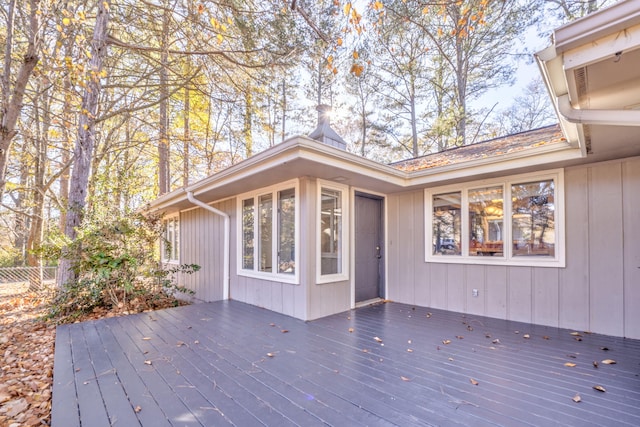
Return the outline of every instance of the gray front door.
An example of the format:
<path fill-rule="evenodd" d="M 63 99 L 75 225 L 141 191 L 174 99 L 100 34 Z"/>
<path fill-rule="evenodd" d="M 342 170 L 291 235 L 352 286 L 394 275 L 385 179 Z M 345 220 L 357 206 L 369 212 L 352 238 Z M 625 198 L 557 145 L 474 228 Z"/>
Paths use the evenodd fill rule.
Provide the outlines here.
<path fill-rule="evenodd" d="M 383 274 L 384 263 L 383 254 L 383 199 L 379 197 L 362 193 L 355 193 L 355 210 L 354 214 L 355 224 L 355 303 L 384 297 Z"/>

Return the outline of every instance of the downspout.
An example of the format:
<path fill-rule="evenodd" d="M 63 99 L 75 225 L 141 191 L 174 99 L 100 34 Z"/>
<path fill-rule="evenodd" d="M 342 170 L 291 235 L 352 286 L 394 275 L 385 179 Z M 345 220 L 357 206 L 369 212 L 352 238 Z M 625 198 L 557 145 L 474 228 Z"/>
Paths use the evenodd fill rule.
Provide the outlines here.
<path fill-rule="evenodd" d="M 622 126 L 640 126 L 640 110 L 613 110 L 591 109 L 574 109 L 570 102 L 569 97 L 566 93 L 565 95 L 558 96 L 558 110 L 566 120 L 572 123 L 583 124 L 601 125 Z"/>
<path fill-rule="evenodd" d="M 223 300 L 229 299 L 229 289 L 230 275 L 229 271 L 230 257 L 230 218 L 228 214 L 220 210 L 208 205 L 194 197 L 193 192 L 189 191 L 187 193 L 187 199 L 193 204 L 224 218 L 224 242 L 223 244 L 224 248 L 223 271 Z"/>

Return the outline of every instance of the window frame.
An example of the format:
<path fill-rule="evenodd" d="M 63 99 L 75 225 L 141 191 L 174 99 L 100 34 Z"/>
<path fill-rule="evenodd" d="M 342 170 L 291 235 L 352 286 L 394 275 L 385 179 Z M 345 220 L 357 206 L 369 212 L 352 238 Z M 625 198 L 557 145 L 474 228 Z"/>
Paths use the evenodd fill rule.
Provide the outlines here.
<path fill-rule="evenodd" d="M 321 284 L 342 281 L 346 281 L 350 279 L 349 271 L 350 247 L 350 217 L 349 213 L 350 203 L 350 192 L 348 186 L 339 184 L 331 181 L 328 181 L 317 179 L 316 204 L 316 225 L 315 229 L 316 243 L 316 283 Z M 341 253 L 340 273 L 326 274 L 322 274 L 322 260 L 321 221 L 322 193 L 323 189 L 335 191 L 340 194 L 342 215 L 342 224 L 339 243 L 340 247 L 337 253 Z"/>
<path fill-rule="evenodd" d="M 180 263 L 180 256 L 181 252 L 180 243 L 180 218 L 179 214 L 175 214 L 163 218 L 163 232 L 161 244 L 161 259 L 163 263 L 178 264 Z M 167 257 L 167 242 L 170 242 L 171 247 L 169 255 Z M 176 224 L 178 232 L 176 235 Z"/>
<path fill-rule="evenodd" d="M 518 266 L 539 267 L 565 267 L 565 217 L 564 194 L 564 169 L 555 169 L 538 172 L 506 176 L 502 177 L 424 189 L 425 223 L 425 262 L 432 263 Z M 502 186 L 503 192 L 503 242 L 512 242 L 513 223 L 512 218 L 512 185 L 546 181 L 553 180 L 554 184 L 554 223 L 555 243 L 554 256 L 518 256 L 513 253 L 513 244 L 503 244 L 505 249 L 502 256 L 481 256 L 469 254 L 470 230 L 469 191 L 490 187 Z M 461 191 L 461 255 L 433 255 L 433 196 Z"/>
<path fill-rule="evenodd" d="M 238 195 L 236 209 L 238 217 L 237 223 L 236 268 L 236 274 L 240 276 L 292 284 L 300 284 L 300 201 L 299 180 L 295 179 L 274 185 Z M 279 228 L 280 220 L 279 209 L 280 205 L 279 192 L 294 189 L 294 207 L 295 211 L 294 218 L 294 242 L 295 248 L 294 252 L 295 268 L 293 273 L 280 272 L 278 251 L 281 237 Z M 259 233 L 260 221 L 259 215 L 260 197 L 271 193 L 272 198 L 271 231 L 271 246 L 272 271 L 260 271 L 259 252 L 259 241 L 261 237 Z M 253 269 L 244 269 L 244 251 L 243 214 L 244 200 L 253 199 Z"/>

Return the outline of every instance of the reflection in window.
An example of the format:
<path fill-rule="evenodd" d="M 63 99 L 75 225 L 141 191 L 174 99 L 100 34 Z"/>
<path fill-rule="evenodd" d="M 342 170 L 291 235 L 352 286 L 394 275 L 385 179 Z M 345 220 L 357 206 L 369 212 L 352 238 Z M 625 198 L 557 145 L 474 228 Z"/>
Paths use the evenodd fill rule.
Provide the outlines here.
<path fill-rule="evenodd" d="M 278 201 L 279 205 L 278 212 L 278 228 L 279 232 L 278 261 L 278 270 L 280 273 L 295 274 L 295 189 L 289 189 L 278 192 Z"/>
<path fill-rule="evenodd" d="M 258 228 L 259 243 L 258 247 L 259 259 L 259 271 L 268 272 L 272 272 L 272 253 L 273 249 L 272 232 L 273 204 L 273 194 L 266 194 L 259 197 L 258 208 L 259 215 Z"/>
<path fill-rule="evenodd" d="M 452 193 L 433 195 L 433 221 L 432 225 L 433 229 L 432 235 L 433 239 L 432 243 L 434 255 L 461 255 L 461 192 L 452 192 Z"/>
<path fill-rule="evenodd" d="M 242 206 L 242 268 L 245 269 L 253 270 L 254 266 L 254 201 L 253 198 L 244 200 L 243 199 Z"/>
<path fill-rule="evenodd" d="M 341 191 L 322 187 L 321 192 L 320 238 L 321 246 L 321 274 L 325 275 L 342 273 L 342 252 L 341 245 L 342 223 L 342 208 Z"/>
<path fill-rule="evenodd" d="M 512 185 L 512 224 L 513 256 L 555 256 L 555 218 L 554 185 L 553 179 L 535 182 Z"/>
<path fill-rule="evenodd" d="M 179 248 L 180 244 L 179 235 L 179 220 L 177 216 L 163 221 L 164 228 L 162 250 L 162 259 L 166 262 L 179 262 Z"/>
<path fill-rule="evenodd" d="M 494 255 L 503 256 L 503 189 L 501 185 L 496 187 L 491 187 L 469 190 L 468 195 L 469 223 L 469 255 L 473 256 L 480 255 Z"/>

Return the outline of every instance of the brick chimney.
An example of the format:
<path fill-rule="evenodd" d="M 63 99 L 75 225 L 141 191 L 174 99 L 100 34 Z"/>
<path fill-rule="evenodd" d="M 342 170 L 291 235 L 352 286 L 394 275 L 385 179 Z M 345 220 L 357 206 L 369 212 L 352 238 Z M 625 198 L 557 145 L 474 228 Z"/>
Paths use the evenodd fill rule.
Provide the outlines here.
<path fill-rule="evenodd" d="M 329 119 L 331 108 L 329 105 L 322 104 L 317 106 L 318 116 L 318 124 L 316 128 L 309 136 L 310 138 L 331 146 L 344 150 L 346 150 L 346 143 L 343 138 L 334 131 L 330 126 Z"/>

